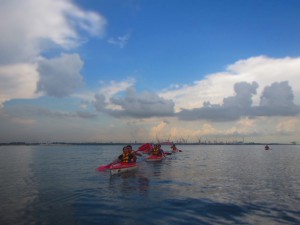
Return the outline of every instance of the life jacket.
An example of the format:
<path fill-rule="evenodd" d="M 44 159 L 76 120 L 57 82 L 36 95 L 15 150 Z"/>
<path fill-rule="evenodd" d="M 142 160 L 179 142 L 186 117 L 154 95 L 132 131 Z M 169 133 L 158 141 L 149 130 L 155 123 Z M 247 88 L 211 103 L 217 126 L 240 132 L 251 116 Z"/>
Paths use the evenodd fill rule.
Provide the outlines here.
<path fill-rule="evenodd" d="M 136 162 L 137 158 L 136 157 L 135 152 L 136 151 L 132 150 L 129 152 L 129 156 L 130 162 Z"/>
<path fill-rule="evenodd" d="M 127 163 L 128 163 L 130 158 L 130 154 L 128 153 L 123 153 L 122 156 L 122 162 Z"/>
<path fill-rule="evenodd" d="M 153 150 L 152 154 L 154 155 L 158 155 L 159 153 L 159 148 L 153 148 Z"/>
<path fill-rule="evenodd" d="M 135 151 L 134 150 L 130 150 L 129 154 L 135 155 Z"/>

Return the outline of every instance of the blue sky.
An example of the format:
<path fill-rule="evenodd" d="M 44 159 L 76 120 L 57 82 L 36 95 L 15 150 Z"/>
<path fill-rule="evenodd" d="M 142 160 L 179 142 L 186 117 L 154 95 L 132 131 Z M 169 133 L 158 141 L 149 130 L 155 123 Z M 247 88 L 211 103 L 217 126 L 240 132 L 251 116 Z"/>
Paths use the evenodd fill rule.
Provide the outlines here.
<path fill-rule="evenodd" d="M 288 143 L 292 141 L 299 141 L 300 86 L 299 82 L 300 60 L 300 2 L 295 0 L 258 1 L 218 0 L 165 1 L 123 0 L 99 1 L 85 0 L 26 0 L 20 1 L 3 1 L 0 11 L 1 19 L 0 56 L 0 142 L 21 141 L 155 141 L 169 139 L 174 141 L 183 140 L 194 141 L 215 140 L 230 141 L 237 140 Z"/>

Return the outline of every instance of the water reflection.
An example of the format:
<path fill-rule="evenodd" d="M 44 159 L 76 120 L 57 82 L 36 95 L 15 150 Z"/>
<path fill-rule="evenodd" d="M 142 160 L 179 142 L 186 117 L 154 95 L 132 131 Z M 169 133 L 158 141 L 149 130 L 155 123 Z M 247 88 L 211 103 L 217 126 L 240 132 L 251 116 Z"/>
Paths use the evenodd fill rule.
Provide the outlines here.
<path fill-rule="evenodd" d="M 118 191 L 115 189 L 119 189 L 120 192 L 124 195 L 126 195 L 137 191 L 138 193 L 143 195 L 148 193 L 150 182 L 149 178 L 145 176 L 141 173 L 135 172 L 137 171 L 131 171 L 133 172 L 124 173 L 119 175 L 111 176 L 109 180 L 110 182 L 109 188 L 112 188 L 114 191 Z"/>
<path fill-rule="evenodd" d="M 35 178 L 32 168 L 33 163 L 33 154 L 34 150 L 32 146 L 0 146 L 0 158 L 5 160 L 1 160 L 0 173 L 0 178 L 1 182 L 0 187 L 0 224 L 17 224 L 25 218 L 27 214 L 26 210 L 35 200 L 38 194 L 37 184 Z"/>
<path fill-rule="evenodd" d="M 165 162 L 163 161 L 161 162 L 139 162 L 138 169 L 138 170 L 125 173 L 118 174 L 116 175 L 110 176 L 109 182 L 110 182 L 109 188 L 118 189 L 119 189 L 119 191 L 125 194 L 138 190 L 141 194 L 144 194 L 149 191 L 151 185 L 155 185 L 155 182 L 160 179 L 164 172 L 163 172 L 166 167 Z"/>
<path fill-rule="evenodd" d="M 111 177 L 109 171 L 101 173 L 95 171 L 96 166 L 112 159 L 115 155 L 111 147 L 99 150 L 99 147 L 84 146 L 76 147 L 72 146 L 66 147 L 55 146 L 49 147 L 39 146 L 35 148 L 28 146 L 19 146 L 14 149 L 0 148 L 0 202 L 0 224 L 50 224 L 61 225 L 77 224 L 81 225 L 98 224 L 104 225 L 123 224 L 153 224 L 157 225 L 172 224 L 300 224 L 300 218 L 299 207 L 300 197 L 299 193 L 300 181 L 299 147 L 294 149 L 287 148 L 281 151 L 275 149 L 269 152 L 250 146 L 186 146 L 183 153 L 178 153 L 175 158 L 169 157 L 162 162 L 148 162 L 140 161 L 138 170 L 134 172 Z"/>

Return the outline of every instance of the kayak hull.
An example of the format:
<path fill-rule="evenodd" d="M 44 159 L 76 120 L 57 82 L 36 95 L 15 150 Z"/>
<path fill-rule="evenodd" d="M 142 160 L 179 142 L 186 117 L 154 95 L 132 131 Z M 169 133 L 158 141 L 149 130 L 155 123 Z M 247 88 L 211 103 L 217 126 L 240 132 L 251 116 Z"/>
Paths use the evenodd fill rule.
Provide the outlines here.
<path fill-rule="evenodd" d="M 149 162 L 156 161 L 161 161 L 165 158 L 162 156 L 158 156 L 150 155 L 152 156 L 148 156 L 145 161 Z"/>
<path fill-rule="evenodd" d="M 112 175 L 119 174 L 135 170 L 137 169 L 137 163 L 126 163 L 120 162 L 122 163 L 117 163 L 113 165 L 111 165 L 109 169 L 110 169 L 111 176 Z"/>

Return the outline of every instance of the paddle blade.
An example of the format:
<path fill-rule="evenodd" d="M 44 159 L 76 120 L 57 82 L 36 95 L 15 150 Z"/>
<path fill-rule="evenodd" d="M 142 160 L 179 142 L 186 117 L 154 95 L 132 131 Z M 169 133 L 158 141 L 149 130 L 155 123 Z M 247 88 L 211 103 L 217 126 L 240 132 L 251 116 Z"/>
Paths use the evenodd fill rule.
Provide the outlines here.
<path fill-rule="evenodd" d="M 146 143 L 142 145 L 138 148 L 138 151 L 144 151 L 148 150 L 152 148 L 152 145 L 150 143 Z"/>

